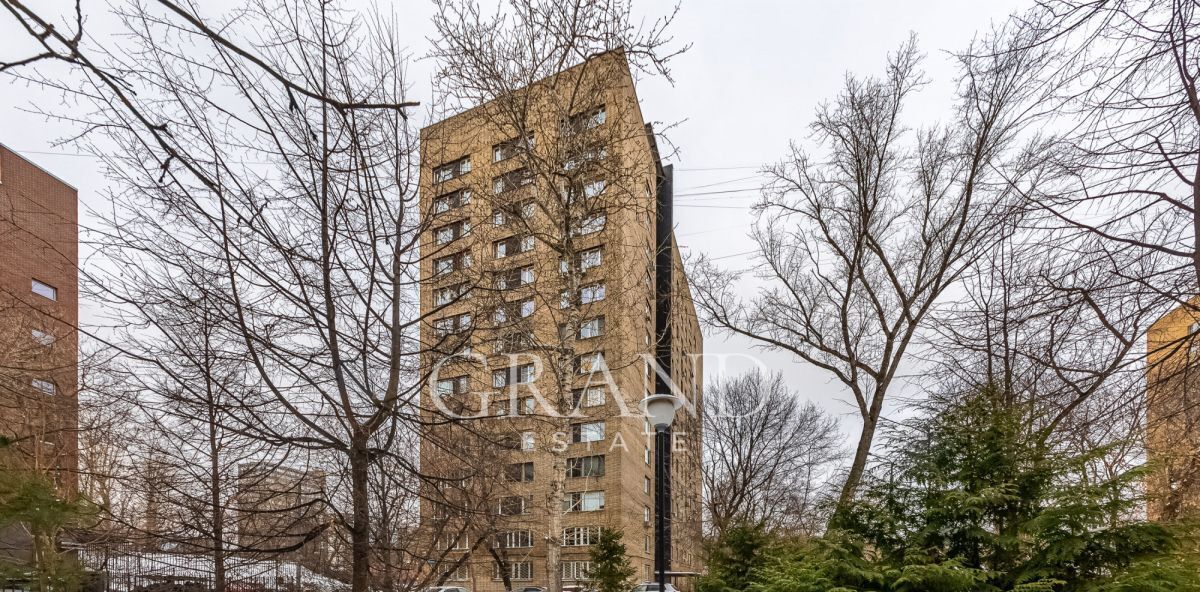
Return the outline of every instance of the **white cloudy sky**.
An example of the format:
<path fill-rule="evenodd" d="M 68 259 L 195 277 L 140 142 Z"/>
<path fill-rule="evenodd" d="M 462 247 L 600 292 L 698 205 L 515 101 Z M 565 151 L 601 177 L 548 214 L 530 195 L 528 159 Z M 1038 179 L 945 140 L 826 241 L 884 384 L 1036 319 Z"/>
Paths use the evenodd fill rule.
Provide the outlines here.
<path fill-rule="evenodd" d="M 837 93 L 846 72 L 873 74 L 881 70 L 886 55 L 915 31 L 927 56 L 926 69 L 934 83 L 914 99 L 908 112 L 912 124 L 934 123 L 949 103 L 953 68 L 944 52 L 961 48 L 975 35 L 1030 0 L 816 0 L 772 1 L 684 0 L 674 31 L 677 38 L 694 46 L 673 63 L 674 87 L 659 79 L 641 80 L 638 89 L 647 119 L 680 123 L 669 136 L 676 146 L 677 237 L 686 251 L 708 253 L 733 267 L 750 264 L 745 253 L 753 247 L 744 234 L 752 220 L 747 208 L 757 195 L 759 165 L 782 157 L 790 139 L 803 139 L 815 105 Z M 69 126 L 28 114 L 27 108 L 36 101 L 45 104 L 56 99 L 5 79 L 0 84 L 0 142 L 22 153 L 79 189 L 82 201 L 94 204 L 105 182 L 92 159 L 53 143 L 73 131 Z M 857 424 L 840 390 L 826 376 L 781 354 L 756 354 L 786 374 L 800 394 L 843 416 L 846 433 L 857 433 Z M 433 5 L 426 1 L 361 0 L 399 13 L 402 32 L 414 57 L 425 54 Z M 10 59 L 30 49 L 6 13 L 0 15 L 0 60 Z M 102 39 L 112 30 L 101 0 L 83 0 L 91 33 Z M 429 64 L 418 59 L 409 70 L 417 100 L 430 100 Z M 705 349 L 710 353 L 747 351 L 748 343 L 708 334 Z M 637 3 L 636 9 L 650 16 L 667 11 L 674 2 L 654 0 Z M 201 2 L 214 15 L 229 0 Z M 45 0 L 32 3 L 42 7 L 63 0 Z"/>

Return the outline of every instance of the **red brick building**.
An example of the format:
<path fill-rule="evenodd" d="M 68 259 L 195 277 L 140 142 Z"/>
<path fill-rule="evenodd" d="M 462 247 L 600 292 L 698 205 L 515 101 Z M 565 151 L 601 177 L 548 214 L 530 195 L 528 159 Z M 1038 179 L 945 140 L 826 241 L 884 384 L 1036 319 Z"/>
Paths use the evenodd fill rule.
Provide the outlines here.
<path fill-rule="evenodd" d="M 9 441 L 0 448 L 0 466 L 30 469 L 52 475 L 68 495 L 76 489 L 78 402 L 77 398 L 78 352 L 78 241 L 77 190 L 0 143 L 0 436 Z"/>

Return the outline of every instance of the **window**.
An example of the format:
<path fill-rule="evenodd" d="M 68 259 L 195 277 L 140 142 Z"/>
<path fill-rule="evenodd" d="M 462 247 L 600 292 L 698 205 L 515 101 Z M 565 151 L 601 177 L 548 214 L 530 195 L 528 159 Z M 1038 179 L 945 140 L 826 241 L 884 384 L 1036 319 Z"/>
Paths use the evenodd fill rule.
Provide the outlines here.
<path fill-rule="evenodd" d="M 54 344 L 55 338 L 52 334 L 38 329 L 33 329 L 31 332 L 31 338 L 41 345 L 49 347 Z"/>
<path fill-rule="evenodd" d="M 604 510 L 605 506 L 605 491 L 591 491 L 568 493 L 564 499 L 563 504 L 563 512 L 583 512 Z"/>
<path fill-rule="evenodd" d="M 604 180 L 597 180 L 585 184 L 583 188 L 583 195 L 587 198 L 597 198 L 606 188 L 608 183 Z"/>
<path fill-rule="evenodd" d="M 434 290 L 434 302 L 435 306 L 445 306 L 459 299 L 466 299 L 468 296 L 468 283 L 458 284 Z"/>
<path fill-rule="evenodd" d="M 525 384 L 533 381 L 536 376 L 534 364 L 530 363 L 493 371 L 492 382 L 494 388 L 501 388 L 516 384 Z"/>
<path fill-rule="evenodd" d="M 590 374 L 602 371 L 606 368 L 603 352 L 591 352 L 577 356 L 575 362 L 578 374 Z"/>
<path fill-rule="evenodd" d="M 48 299 L 57 301 L 57 289 L 54 287 L 33 278 L 31 288 L 33 293 Z"/>
<path fill-rule="evenodd" d="M 605 228 L 606 222 L 606 215 L 601 213 L 590 216 L 585 218 L 578 223 L 573 230 L 573 234 L 577 236 L 588 235 L 601 231 Z"/>
<path fill-rule="evenodd" d="M 443 379 L 439 379 L 436 383 L 436 394 L 439 396 L 446 396 L 463 394 L 469 391 L 469 379 L 466 375 Z"/>
<path fill-rule="evenodd" d="M 580 287 L 580 299 L 582 304 L 586 304 L 596 302 L 604 299 L 606 292 L 605 285 L 602 283 Z"/>
<path fill-rule="evenodd" d="M 492 224 L 499 226 L 504 225 L 515 220 L 530 220 L 534 214 L 536 206 L 533 201 L 527 201 L 519 204 L 512 204 L 502 207 L 494 209 L 492 213 Z"/>
<path fill-rule="evenodd" d="M 648 506 L 644 506 L 644 522 L 648 524 L 651 522 L 651 511 Z"/>
<path fill-rule="evenodd" d="M 605 424 L 602 420 L 597 422 L 592 422 L 573 424 L 570 426 L 571 430 L 571 443 L 585 443 L 602 441 L 605 437 Z"/>
<path fill-rule="evenodd" d="M 566 581 L 588 580 L 588 575 L 592 568 L 592 562 L 583 560 L 562 561 L 562 579 Z"/>
<path fill-rule="evenodd" d="M 512 580 L 532 580 L 532 564 L 528 561 L 522 561 L 518 562 L 508 562 L 509 572 L 509 578 Z M 493 562 L 493 580 L 502 580 L 500 568 L 500 564 Z"/>
<path fill-rule="evenodd" d="M 530 251 L 534 249 L 535 243 L 534 237 L 530 236 L 522 237 L 511 237 L 497 241 L 493 245 L 494 258 L 503 258 Z"/>
<path fill-rule="evenodd" d="M 646 465 L 651 465 L 651 453 L 650 448 L 646 445 L 644 452 L 644 461 Z"/>
<path fill-rule="evenodd" d="M 593 109 L 572 115 L 566 123 L 566 130 L 568 133 L 575 132 L 579 132 L 595 128 L 605 123 L 606 119 L 606 111 L 604 106 L 600 106 Z"/>
<path fill-rule="evenodd" d="M 503 174 L 493 179 L 493 193 L 500 194 L 515 190 L 530 184 L 533 182 L 533 178 L 527 168 L 521 168 Z"/>
<path fill-rule="evenodd" d="M 470 328 L 472 318 L 470 313 L 462 313 L 433 321 L 433 326 L 435 334 L 439 338 L 464 332 Z"/>
<path fill-rule="evenodd" d="M 535 377 L 535 369 L 534 364 L 524 364 L 516 367 L 516 382 L 522 384 L 528 383 L 533 381 Z"/>
<path fill-rule="evenodd" d="M 579 339 L 588 339 L 598 337 L 602 335 L 604 331 L 604 324 L 605 318 L 602 316 L 583 321 L 580 326 Z"/>
<path fill-rule="evenodd" d="M 648 476 L 644 476 L 644 493 L 648 495 L 651 493 L 651 481 Z"/>
<path fill-rule="evenodd" d="M 577 389 L 572 392 L 572 407 L 574 408 L 603 406 L 605 399 L 605 390 L 603 386 L 593 386 L 582 389 Z"/>
<path fill-rule="evenodd" d="M 506 477 L 509 481 L 518 482 L 531 482 L 534 478 L 534 464 L 531 462 L 525 462 L 523 463 L 515 463 L 507 465 L 506 470 Z"/>
<path fill-rule="evenodd" d="M 594 477 L 600 477 L 604 475 L 605 471 L 605 455 L 595 455 L 575 458 L 569 458 L 567 464 L 567 477 L 571 478 Z"/>
<path fill-rule="evenodd" d="M 434 272 L 435 276 L 457 270 L 465 269 L 470 267 L 472 263 L 472 258 L 470 253 L 465 251 L 434 259 Z"/>
<path fill-rule="evenodd" d="M 586 250 L 579 254 L 579 266 L 581 270 L 585 272 L 590 269 L 601 265 L 603 261 L 602 252 L 601 248 L 597 247 L 592 249 Z"/>
<path fill-rule="evenodd" d="M 644 535 L 644 552 L 649 553 L 651 552 L 652 545 L 651 541 L 651 537 L 648 535 Z"/>
<path fill-rule="evenodd" d="M 469 548 L 466 542 L 466 537 L 455 534 L 443 536 L 441 540 L 443 550 L 444 549 L 451 550 L 465 550 Z"/>
<path fill-rule="evenodd" d="M 435 244 L 441 245 L 449 243 L 470 233 L 470 222 L 461 220 L 456 222 L 434 229 Z"/>
<path fill-rule="evenodd" d="M 439 214 L 462 207 L 469 204 L 471 194 L 469 190 L 463 189 L 436 197 L 433 201 L 433 214 Z"/>
<path fill-rule="evenodd" d="M 446 581 L 466 581 L 470 579 L 469 569 L 467 565 L 460 565 L 460 566 L 450 571 L 446 572 Z"/>
<path fill-rule="evenodd" d="M 508 516 L 522 515 L 527 513 L 528 509 L 528 503 L 527 498 L 520 496 L 507 496 L 499 500 L 497 515 Z"/>
<path fill-rule="evenodd" d="M 533 266 L 525 266 L 521 267 L 497 272 L 495 276 L 495 284 L 497 288 L 501 290 L 512 289 L 530 284 L 535 280 L 535 274 Z"/>
<path fill-rule="evenodd" d="M 500 416 L 504 416 L 509 415 L 510 411 L 519 416 L 523 415 L 526 416 L 533 415 L 536 410 L 536 399 L 533 397 L 524 397 L 517 399 L 510 398 L 506 400 L 502 399 L 495 400 L 495 415 Z"/>
<path fill-rule="evenodd" d="M 507 549 L 528 548 L 532 547 L 532 536 L 530 531 L 526 530 L 515 530 L 496 534 L 494 540 L 494 548 L 500 548 Z"/>
<path fill-rule="evenodd" d="M 521 437 L 521 450 L 526 451 L 532 451 L 535 446 L 535 436 L 533 432 L 522 432 Z"/>
<path fill-rule="evenodd" d="M 34 379 L 30 382 L 32 387 L 46 394 L 52 395 L 56 394 L 56 387 L 52 382 L 41 379 Z"/>
<path fill-rule="evenodd" d="M 512 331 L 502 335 L 495 341 L 494 350 L 497 354 L 521 352 L 532 348 L 534 344 L 533 331 L 525 329 Z"/>
<path fill-rule="evenodd" d="M 602 250 L 599 246 L 579 253 L 576 256 L 577 267 L 581 273 L 585 273 L 590 269 L 601 265 L 603 261 Z M 571 270 L 567 260 L 562 260 L 560 263 L 560 273 L 567 273 Z"/>
<path fill-rule="evenodd" d="M 562 546 L 586 546 L 594 544 L 599 541 L 600 533 L 600 526 L 585 526 L 583 527 L 572 527 L 564 528 L 562 532 Z"/>
<path fill-rule="evenodd" d="M 564 169 L 568 171 L 573 171 L 582 167 L 587 166 L 607 158 L 607 151 L 605 147 L 601 146 L 592 146 L 585 149 L 580 150 L 568 158 L 564 163 Z"/>
<path fill-rule="evenodd" d="M 532 149 L 535 143 L 533 136 L 525 136 L 510 139 L 493 146 L 493 162 L 499 162 L 515 156 L 520 153 L 522 149 Z"/>
<path fill-rule="evenodd" d="M 471 171 L 471 164 L 469 156 L 466 156 L 454 161 L 442 165 L 435 168 L 433 172 L 435 182 L 445 182 L 464 175 Z"/>
<path fill-rule="evenodd" d="M 513 302 L 505 303 L 497 307 L 493 313 L 493 322 L 498 325 L 506 323 L 511 320 L 519 318 L 527 318 L 534 313 L 536 306 L 533 298 L 528 298 Z"/>

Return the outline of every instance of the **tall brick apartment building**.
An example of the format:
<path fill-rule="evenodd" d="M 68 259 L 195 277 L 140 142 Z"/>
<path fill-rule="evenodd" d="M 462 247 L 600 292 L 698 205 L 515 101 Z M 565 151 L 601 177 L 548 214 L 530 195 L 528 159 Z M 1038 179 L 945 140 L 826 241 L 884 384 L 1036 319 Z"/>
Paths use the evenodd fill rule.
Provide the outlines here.
<path fill-rule="evenodd" d="M 77 366 L 78 283 L 77 190 L 8 148 L 0 144 L 0 336 L 0 432 L 14 443 L 0 453 L 5 463 L 54 473 L 66 491 L 73 491 L 78 454 L 76 440 L 78 404 L 76 398 Z"/>
<path fill-rule="evenodd" d="M 54 479 L 64 495 L 72 496 L 76 489 L 78 403 L 76 398 L 78 298 L 77 283 L 77 195 L 75 189 L 0 143 L 0 434 L 7 442 L 0 447 L 0 470 L 31 470 Z M 0 531 L 0 557 L 23 557 L 30 545 L 19 530 Z"/>
<path fill-rule="evenodd" d="M 1146 441 L 1148 456 L 1154 470 L 1148 480 L 1148 515 L 1151 519 L 1168 521 L 1200 516 L 1200 307 L 1200 296 L 1165 315 L 1150 327 L 1147 337 L 1148 366 L 1147 377 L 1147 428 Z"/>
<path fill-rule="evenodd" d="M 638 401 L 654 391 L 655 317 L 655 204 L 660 191 L 669 191 L 670 170 L 661 165 L 654 134 L 644 122 L 625 55 L 615 50 L 514 92 L 517 102 L 492 101 L 422 129 L 421 204 L 428 225 L 421 238 L 424 366 L 433 373 L 421 398 L 432 426 L 422 439 L 422 469 L 432 479 L 421 509 L 422 529 L 440 551 L 446 583 L 479 592 L 503 591 L 502 569 L 513 587 L 555 587 L 554 568 L 566 588 L 585 584 L 590 549 L 602 526 L 620 531 L 639 580 L 650 580 L 653 567 L 653 432 L 638 410 Z M 701 335 L 677 247 L 672 240 L 671 376 L 686 404 L 675 422 L 671 477 L 671 572 L 696 572 L 699 568 L 701 469 L 700 461 Z M 600 204 L 580 219 L 554 219 L 554 212 L 571 205 L 569 184 L 578 184 L 578 198 Z M 522 101 L 530 120 L 507 124 L 499 113 Z M 549 362 L 565 346 L 576 358 L 566 370 Z M 552 544 L 562 552 L 557 566 L 546 558 Z M 456 414 L 471 418 L 464 422 L 438 423 Z M 689 590 L 689 580 L 680 578 L 675 585 Z"/>

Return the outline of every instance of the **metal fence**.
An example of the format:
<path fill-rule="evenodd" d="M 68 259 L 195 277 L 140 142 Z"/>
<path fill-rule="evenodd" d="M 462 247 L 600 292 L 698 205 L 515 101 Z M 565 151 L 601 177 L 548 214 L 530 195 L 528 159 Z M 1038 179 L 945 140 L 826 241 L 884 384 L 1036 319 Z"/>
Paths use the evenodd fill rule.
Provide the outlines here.
<path fill-rule="evenodd" d="M 202 591 L 214 589 L 214 563 L 211 556 L 177 553 L 97 550 L 79 549 L 78 556 L 84 567 L 100 575 L 99 588 L 105 592 L 134 592 L 152 590 Z M 226 560 L 226 592 L 342 592 L 350 588 L 345 583 L 316 573 L 294 562 L 258 560 L 231 557 Z"/>

